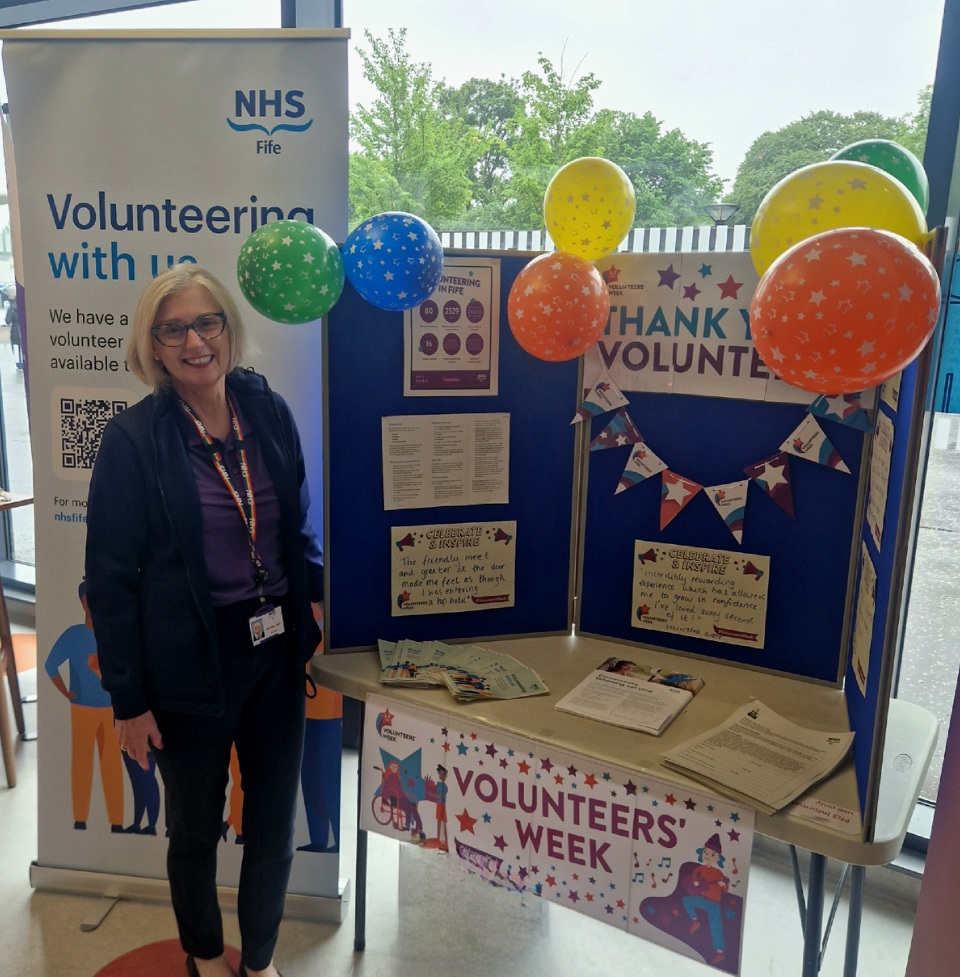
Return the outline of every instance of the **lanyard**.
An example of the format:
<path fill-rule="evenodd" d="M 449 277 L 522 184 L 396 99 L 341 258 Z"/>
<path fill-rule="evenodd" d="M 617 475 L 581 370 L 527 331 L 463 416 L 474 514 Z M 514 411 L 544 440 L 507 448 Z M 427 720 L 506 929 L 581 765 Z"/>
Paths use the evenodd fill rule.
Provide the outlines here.
<path fill-rule="evenodd" d="M 232 403 L 228 397 L 227 401 L 239 459 L 246 504 L 238 489 L 233 483 L 223 459 L 223 455 L 199 418 L 185 401 L 179 400 L 181 407 L 192 421 L 200 437 L 209 451 L 214 467 L 233 500 L 247 528 L 251 560 L 255 568 L 255 580 L 260 602 L 264 603 L 263 583 L 267 580 L 268 572 L 256 551 L 257 515 L 255 499 L 240 422 Z"/>

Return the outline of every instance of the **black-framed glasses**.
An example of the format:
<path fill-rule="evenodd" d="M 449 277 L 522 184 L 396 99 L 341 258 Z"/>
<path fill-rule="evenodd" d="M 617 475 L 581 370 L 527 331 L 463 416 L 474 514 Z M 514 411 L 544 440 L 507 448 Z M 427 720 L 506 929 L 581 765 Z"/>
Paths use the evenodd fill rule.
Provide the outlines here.
<path fill-rule="evenodd" d="M 172 347 L 184 345 L 189 330 L 193 329 L 201 339 L 206 340 L 216 338 L 224 331 L 227 315 L 223 312 L 205 313 L 198 317 L 191 323 L 187 324 L 173 321 L 159 323 L 151 327 L 151 332 L 155 339 L 163 345 Z"/>

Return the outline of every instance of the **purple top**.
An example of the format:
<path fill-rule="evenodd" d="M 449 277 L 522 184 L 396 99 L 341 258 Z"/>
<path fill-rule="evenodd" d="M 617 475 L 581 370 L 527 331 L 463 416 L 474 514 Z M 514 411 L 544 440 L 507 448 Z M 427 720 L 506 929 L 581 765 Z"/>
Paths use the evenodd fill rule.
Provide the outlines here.
<path fill-rule="evenodd" d="M 179 416 L 187 434 L 190 460 L 201 504 L 203 529 L 203 548 L 212 602 L 215 608 L 257 597 L 256 572 L 251 557 L 247 526 L 215 467 L 211 456 L 190 418 L 178 407 Z M 288 586 L 281 553 L 279 504 L 273 484 L 262 458 L 255 432 L 234 402 L 244 442 L 257 513 L 257 553 L 269 573 L 263 588 L 268 597 L 279 598 L 286 593 Z M 231 482 L 246 503 L 246 491 L 235 443 L 235 435 L 232 429 L 221 450 Z"/>

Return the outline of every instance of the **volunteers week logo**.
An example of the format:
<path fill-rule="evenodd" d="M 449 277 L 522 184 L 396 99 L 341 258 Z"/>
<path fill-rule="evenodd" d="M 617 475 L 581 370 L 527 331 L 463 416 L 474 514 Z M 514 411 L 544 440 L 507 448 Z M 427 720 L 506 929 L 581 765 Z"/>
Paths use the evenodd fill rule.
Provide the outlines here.
<path fill-rule="evenodd" d="M 305 119 L 304 92 L 299 90 L 263 89 L 235 90 L 233 117 L 227 117 L 227 125 L 236 132 L 262 132 L 266 138 L 256 138 L 256 154 L 261 155 L 279 155 L 283 148 L 282 142 L 273 138 L 278 132 L 295 134 L 307 131 L 313 124 L 313 118 Z"/>

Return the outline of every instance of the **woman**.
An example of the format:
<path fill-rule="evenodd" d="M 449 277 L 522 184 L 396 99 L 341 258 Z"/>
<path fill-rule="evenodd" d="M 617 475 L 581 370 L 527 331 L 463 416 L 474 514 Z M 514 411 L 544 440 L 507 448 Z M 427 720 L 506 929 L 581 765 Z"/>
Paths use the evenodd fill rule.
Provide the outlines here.
<path fill-rule="evenodd" d="M 273 957 L 292 858 L 292 841 L 304 724 L 304 666 L 321 638 L 310 602 L 322 599 L 322 557 L 316 535 L 307 518 L 309 499 L 298 432 L 289 408 L 258 373 L 237 369 L 245 352 L 245 334 L 237 307 L 223 286 L 203 268 L 181 264 L 161 274 L 146 287 L 138 304 L 127 348 L 127 365 L 154 393 L 114 417 L 104 430 L 88 497 L 86 577 L 104 687 L 110 694 L 121 748 L 146 770 L 152 749 L 166 789 L 169 831 L 168 874 L 188 975 L 229 977 L 216 889 L 216 863 L 232 743 L 237 747 L 244 790 L 244 850 L 238 896 L 243 975 L 276 977 Z"/>

